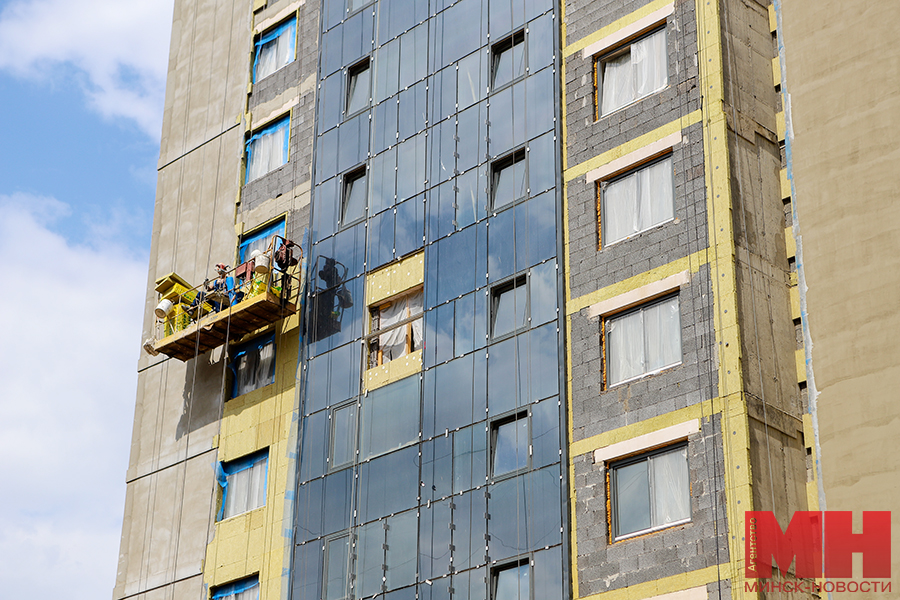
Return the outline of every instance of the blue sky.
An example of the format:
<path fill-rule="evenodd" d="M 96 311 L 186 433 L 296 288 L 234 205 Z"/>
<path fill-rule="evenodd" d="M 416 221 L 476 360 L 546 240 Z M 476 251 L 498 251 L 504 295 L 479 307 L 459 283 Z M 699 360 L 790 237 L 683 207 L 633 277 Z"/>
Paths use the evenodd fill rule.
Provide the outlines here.
<path fill-rule="evenodd" d="M 136 373 L 155 190 L 159 138 L 173 0 L 0 0 L 0 102 L 4 143 L 0 147 L 0 250 L 9 264 L 0 305 L 0 374 L 4 383 L 0 398 L 0 482 L 0 573 L 4 598 L 77 599 L 110 598 L 115 581 L 134 408 Z"/>

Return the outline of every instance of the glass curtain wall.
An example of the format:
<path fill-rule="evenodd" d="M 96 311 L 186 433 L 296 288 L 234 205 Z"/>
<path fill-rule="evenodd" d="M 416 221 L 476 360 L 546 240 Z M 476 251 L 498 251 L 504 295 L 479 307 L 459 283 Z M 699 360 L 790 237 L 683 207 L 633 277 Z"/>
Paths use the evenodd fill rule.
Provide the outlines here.
<path fill-rule="evenodd" d="M 511 572 L 527 583 L 515 598 L 567 599 L 563 456 L 558 262 L 560 194 L 556 184 L 559 79 L 555 70 L 556 4 L 551 0 L 323 0 L 322 9 L 308 309 L 303 363 L 304 377 L 292 600 L 363 598 L 487 600 L 496 596 Z M 364 394 L 366 322 L 370 311 L 365 299 L 366 275 L 395 260 L 425 250 L 423 371 Z M 347 210 L 346 201 L 361 181 L 366 185 L 364 207 Z M 361 84 L 370 86 L 366 101 L 359 100 Z"/>

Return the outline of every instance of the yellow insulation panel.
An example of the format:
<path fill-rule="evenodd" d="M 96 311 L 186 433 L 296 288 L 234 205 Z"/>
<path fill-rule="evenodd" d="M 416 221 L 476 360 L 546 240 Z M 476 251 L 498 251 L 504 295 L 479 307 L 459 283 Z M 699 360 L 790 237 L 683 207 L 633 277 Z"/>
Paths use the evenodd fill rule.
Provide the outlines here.
<path fill-rule="evenodd" d="M 366 304 L 370 306 L 381 301 L 413 288 L 424 283 L 424 251 L 410 256 L 369 274 L 366 281 Z"/>

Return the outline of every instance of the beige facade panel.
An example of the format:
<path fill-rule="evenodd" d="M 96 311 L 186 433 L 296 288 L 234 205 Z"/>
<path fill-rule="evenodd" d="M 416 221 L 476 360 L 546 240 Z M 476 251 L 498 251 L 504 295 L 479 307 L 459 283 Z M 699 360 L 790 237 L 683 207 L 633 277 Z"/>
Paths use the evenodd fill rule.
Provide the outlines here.
<path fill-rule="evenodd" d="M 892 3 L 873 5 L 859 1 L 824 0 L 813 3 L 783 2 L 781 15 L 787 93 L 791 96 L 788 134 L 792 149 L 792 174 L 799 228 L 798 257 L 802 272 L 812 369 L 809 373 L 810 398 L 816 401 L 822 481 L 818 492 L 830 510 L 870 510 L 892 510 L 894 529 L 900 528 L 900 485 L 896 476 L 900 463 L 895 451 L 900 434 L 900 404 L 896 401 L 900 380 L 900 348 L 896 343 L 896 332 L 900 330 L 900 234 L 900 205 L 897 201 L 900 152 L 895 133 L 900 127 L 900 80 L 895 76 L 900 54 L 895 35 L 900 21 L 900 5 Z M 900 572 L 900 554 L 892 558 L 894 572 Z"/>

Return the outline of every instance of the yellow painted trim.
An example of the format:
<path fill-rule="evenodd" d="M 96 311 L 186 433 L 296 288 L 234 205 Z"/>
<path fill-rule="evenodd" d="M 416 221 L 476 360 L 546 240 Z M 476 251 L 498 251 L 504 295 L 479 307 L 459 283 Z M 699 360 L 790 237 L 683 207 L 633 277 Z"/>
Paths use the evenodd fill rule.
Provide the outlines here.
<path fill-rule="evenodd" d="M 370 306 L 391 297 L 404 292 L 424 283 L 424 250 L 369 274 L 366 279 L 366 305 Z"/>
<path fill-rule="evenodd" d="M 781 112 L 776 113 L 776 127 L 777 137 L 780 142 L 782 142 L 785 140 L 786 130 L 786 120 L 784 111 L 779 111 Z"/>
<path fill-rule="evenodd" d="M 776 57 L 772 59 L 773 81 L 774 87 L 780 87 L 782 78 L 781 75 L 781 71 L 780 58 Z"/>
<path fill-rule="evenodd" d="M 366 371 L 366 391 L 371 391 L 415 374 L 422 371 L 422 362 L 423 350 L 418 350 L 385 364 L 373 368 Z"/>
<path fill-rule="evenodd" d="M 805 350 L 801 348 L 795 351 L 795 357 L 797 376 L 797 381 L 800 383 L 807 381 L 806 372 L 806 367 Z"/>
<path fill-rule="evenodd" d="M 568 182 L 612 161 L 623 157 L 643 147 L 658 141 L 701 121 L 702 113 L 700 109 L 645 134 L 637 137 L 621 145 L 572 167 L 564 170 L 564 181 Z"/>
<path fill-rule="evenodd" d="M 770 33 L 776 33 L 777 29 L 777 17 L 774 4 L 768 4 L 768 14 L 770 30 Z"/>
<path fill-rule="evenodd" d="M 796 256 L 796 241 L 793 235 L 793 227 L 786 227 L 784 231 L 785 241 L 786 254 L 788 258 L 792 258 Z"/>
<path fill-rule="evenodd" d="M 631 439 L 688 421 L 708 417 L 719 412 L 715 405 L 720 399 L 709 400 L 661 415 L 599 434 L 570 444 L 569 449 L 569 455 L 570 461 L 575 457 L 594 451 L 595 449 L 626 441 Z"/>
<path fill-rule="evenodd" d="M 698 272 L 700 268 L 708 262 L 709 258 L 708 251 L 704 249 L 651 270 L 639 274 L 619 282 L 570 300 L 567 304 L 566 311 L 569 316 L 587 307 L 630 291 L 688 270 L 692 273 Z"/>
<path fill-rule="evenodd" d="M 797 320 L 801 318 L 801 311 L 799 291 L 798 287 L 794 286 L 794 287 L 789 288 L 789 294 L 790 298 L 792 319 Z"/>
<path fill-rule="evenodd" d="M 786 200 L 792 198 L 790 182 L 788 181 L 787 170 L 788 169 L 784 168 L 780 170 L 780 183 L 782 198 L 782 200 Z"/>
<path fill-rule="evenodd" d="M 718 581 L 719 577 L 719 569 L 724 567 L 725 572 L 730 566 L 726 563 L 720 566 L 711 566 L 706 568 L 632 585 L 622 588 L 582 597 L 586 600 L 635 600 L 643 598 L 649 598 L 660 595 L 690 589 Z"/>
<path fill-rule="evenodd" d="M 623 28 L 628 26 L 662 8 L 669 4 L 672 4 L 672 0 L 655 0 L 648 4 L 610 24 L 567 46 L 563 50 L 563 58 L 567 58 L 571 55 L 580 51 L 591 44 L 604 38 Z M 564 15 L 562 21 L 565 22 Z M 563 42 L 565 38 L 563 35 Z"/>

